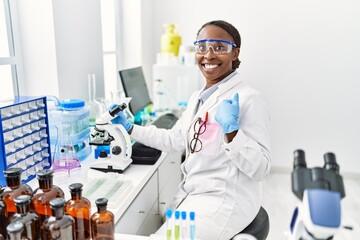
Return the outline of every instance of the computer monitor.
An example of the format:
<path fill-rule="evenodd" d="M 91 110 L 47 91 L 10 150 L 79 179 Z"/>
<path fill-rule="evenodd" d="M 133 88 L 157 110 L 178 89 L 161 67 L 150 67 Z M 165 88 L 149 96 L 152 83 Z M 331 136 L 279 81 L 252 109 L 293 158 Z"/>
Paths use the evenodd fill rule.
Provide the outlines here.
<path fill-rule="evenodd" d="M 129 109 L 134 116 L 138 113 L 143 109 L 152 102 L 149 96 L 148 90 L 144 76 L 143 72 L 142 67 L 137 67 L 135 68 L 120 70 L 119 73 L 122 85 L 126 96 L 132 98 L 129 104 Z"/>

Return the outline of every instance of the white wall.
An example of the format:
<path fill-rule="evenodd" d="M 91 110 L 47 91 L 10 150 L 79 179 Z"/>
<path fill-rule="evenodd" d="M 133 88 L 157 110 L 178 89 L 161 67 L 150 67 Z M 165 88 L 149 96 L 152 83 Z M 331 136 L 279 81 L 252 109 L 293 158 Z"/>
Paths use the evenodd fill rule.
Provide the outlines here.
<path fill-rule="evenodd" d="M 270 103 L 272 115 L 272 145 L 273 167 L 292 168 L 292 154 L 295 149 L 301 148 L 305 150 L 309 166 L 318 166 L 323 164 L 323 154 L 329 150 L 335 153 L 342 172 L 360 173 L 360 110 L 359 106 L 360 98 L 358 91 L 360 87 L 360 27 L 360 2 L 355 0 L 320 0 L 316 1 L 308 0 L 296 1 L 278 0 L 266 1 L 224 0 L 220 2 L 215 0 L 199 1 L 184 0 L 180 1 L 154 0 L 152 13 L 155 20 L 148 27 L 152 29 L 153 48 L 152 55 L 160 51 L 160 37 L 163 32 L 162 23 L 170 22 L 178 24 L 180 33 L 185 44 L 191 44 L 196 37 L 196 33 L 202 24 L 210 20 L 217 19 L 227 20 L 237 27 L 242 37 L 241 60 L 240 73 L 247 82 L 262 92 Z"/>
<path fill-rule="evenodd" d="M 104 97 L 103 68 L 100 11 L 100 4 L 99 0 L 55 0 L 51 1 L 45 0 L 34 0 L 30 1 L 22 0 L 17 0 L 17 4 L 19 9 L 19 18 L 21 41 L 23 53 L 24 77 L 20 84 L 20 95 L 55 95 L 62 99 L 71 98 L 77 98 L 88 99 L 88 88 L 87 73 L 95 73 L 97 78 L 97 97 Z"/>

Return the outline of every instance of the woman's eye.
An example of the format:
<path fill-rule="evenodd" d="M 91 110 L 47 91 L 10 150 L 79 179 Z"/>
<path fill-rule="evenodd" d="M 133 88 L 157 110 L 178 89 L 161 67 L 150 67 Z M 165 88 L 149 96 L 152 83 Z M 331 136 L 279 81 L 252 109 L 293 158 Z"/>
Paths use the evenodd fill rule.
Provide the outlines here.
<path fill-rule="evenodd" d="M 224 49 L 225 48 L 221 45 L 217 46 L 215 48 L 216 51 L 223 51 Z"/>

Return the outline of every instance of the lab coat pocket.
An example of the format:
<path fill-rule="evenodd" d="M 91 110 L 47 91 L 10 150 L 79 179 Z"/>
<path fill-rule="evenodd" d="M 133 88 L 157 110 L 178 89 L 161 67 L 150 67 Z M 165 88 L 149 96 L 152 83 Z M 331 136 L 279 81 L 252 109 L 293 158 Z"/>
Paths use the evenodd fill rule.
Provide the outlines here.
<path fill-rule="evenodd" d="M 219 123 L 215 122 L 207 122 L 206 125 L 206 130 L 199 137 L 202 143 L 202 148 L 201 152 L 203 155 L 210 156 L 216 156 L 219 154 L 221 143 L 221 133 L 220 129 L 221 127 Z"/>

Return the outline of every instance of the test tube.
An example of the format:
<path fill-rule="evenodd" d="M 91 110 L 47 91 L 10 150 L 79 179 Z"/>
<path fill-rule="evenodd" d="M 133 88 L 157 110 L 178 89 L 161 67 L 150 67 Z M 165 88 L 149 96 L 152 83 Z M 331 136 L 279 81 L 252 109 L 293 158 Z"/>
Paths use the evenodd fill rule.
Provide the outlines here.
<path fill-rule="evenodd" d="M 181 238 L 184 239 L 188 239 L 188 234 L 187 225 L 188 227 L 187 218 L 187 213 L 186 211 L 182 211 L 181 214 Z"/>
<path fill-rule="evenodd" d="M 172 238 L 172 217 L 171 219 L 172 215 L 172 211 L 171 209 L 167 209 L 166 211 L 166 215 L 167 227 L 166 232 L 167 240 L 171 240 Z"/>
<path fill-rule="evenodd" d="M 175 211 L 175 240 L 180 240 L 180 211 Z"/>
<path fill-rule="evenodd" d="M 195 230 L 195 212 L 190 212 L 190 238 L 191 240 L 195 240 L 196 233 Z"/>

